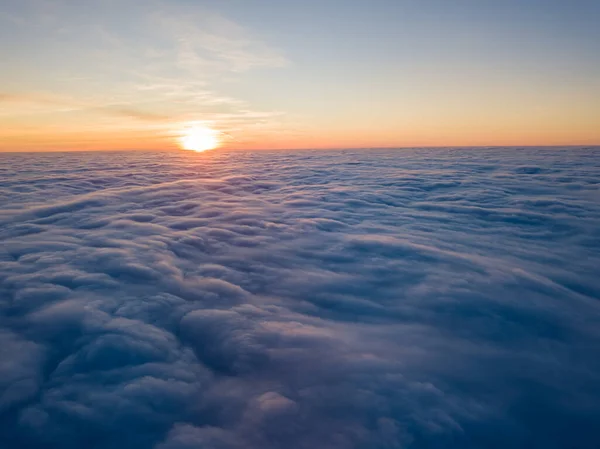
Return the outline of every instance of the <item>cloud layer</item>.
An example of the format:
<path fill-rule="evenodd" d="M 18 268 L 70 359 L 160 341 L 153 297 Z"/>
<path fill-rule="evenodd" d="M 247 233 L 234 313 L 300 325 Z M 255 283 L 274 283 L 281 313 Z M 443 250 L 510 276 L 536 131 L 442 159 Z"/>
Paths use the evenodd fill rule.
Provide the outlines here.
<path fill-rule="evenodd" d="M 0 156 L 0 435 L 0 447 L 10 449 L 148 448 L 165 449 L 204 448 L 596 448 L 600 442 L 600 359 L 600 282 L 598 278 L 600 230 L 599 156 L 596 150 L 476 150 L 207 153 L 4 154 Z"/>

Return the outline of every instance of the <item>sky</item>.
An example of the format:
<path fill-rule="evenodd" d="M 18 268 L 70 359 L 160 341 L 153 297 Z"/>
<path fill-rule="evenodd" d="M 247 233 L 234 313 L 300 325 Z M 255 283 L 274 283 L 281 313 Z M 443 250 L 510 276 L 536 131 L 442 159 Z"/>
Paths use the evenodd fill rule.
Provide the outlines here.
<path fill-rule="evenodd" d="M 238 0 L 203 1 L 63 0 L 1 1 L 0 9 L 0 151 L 160 149 L 179 149 L 181 136 L 193 127 L 208 127 L 218 134 L 223 148 L 258 149 L 281 148 L 358 148 L 424 146 L 548 145 L 600 145 L 600 1 L 509 0 L 505 1 L 379 0 L 310 0 L 302 1 Z"/>

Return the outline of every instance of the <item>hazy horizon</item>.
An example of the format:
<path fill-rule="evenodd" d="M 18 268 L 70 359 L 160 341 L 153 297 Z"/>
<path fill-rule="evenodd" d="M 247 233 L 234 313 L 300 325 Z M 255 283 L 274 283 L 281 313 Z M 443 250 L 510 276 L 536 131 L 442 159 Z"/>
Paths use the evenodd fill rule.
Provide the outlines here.
<path fill-rule="evenodd" d="M 398 146 L 384 147 L 356 147 L 304 148 L 237 148 L 233 147 L 227 148 L 216 148 L 209 153 L 220 152 L 263 152 L 326 151 L 330 151 L 334 152 L 339 151 L 383 151 L 390 150 L 394 151 L 411 150 L 423 150 L 440 149 L 455 150 L 459 149 L 476 150 L 494 149 L 505 150 L 534 149 L 570 149 L 575 150 L 600 149 L 600 145 L 579 145 L 572 144 L 568 145 L 512 145 L 508 146 L 496 145 L 456 146 L 408 146 L 402 147 Z M 103 149 L 89 150 L 71 149 L 65 150 L 55 149 L 37 150 L 33 149 L 17 151 L 5 150 L 0 150 L 0 153 L 8 154 L 23 153 L 84 153 L 107 152 L 165 152 L 169 153 L 174 152 L 184 152 L 188 151 L 179 148 L 163 149 L 156 148 L 136 149 L 132 148 L 130 149 Z"/>

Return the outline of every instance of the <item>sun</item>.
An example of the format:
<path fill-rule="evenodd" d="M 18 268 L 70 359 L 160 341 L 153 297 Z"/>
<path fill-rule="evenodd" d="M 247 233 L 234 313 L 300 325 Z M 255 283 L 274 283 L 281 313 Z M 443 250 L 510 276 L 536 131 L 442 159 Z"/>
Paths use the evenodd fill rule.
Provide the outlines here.
<path fill-rule="evenodd" d="M 195 126 L 187 129 L 180 138 L 180 144 L 183 149 L 192 151 L 201 152 L 217 148 L 220 144 L 219 133 L 216 131 L 206 126 Z"/>

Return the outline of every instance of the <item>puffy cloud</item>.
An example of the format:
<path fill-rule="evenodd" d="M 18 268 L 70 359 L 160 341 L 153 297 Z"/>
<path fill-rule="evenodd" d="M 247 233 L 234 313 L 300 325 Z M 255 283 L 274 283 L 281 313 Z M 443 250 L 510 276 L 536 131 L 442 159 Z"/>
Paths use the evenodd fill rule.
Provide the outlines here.
<path fill-rule="evenodd" d="M 595 150 L 445 150 L 390 152 L 147 153 L 2 155 L 3 179 L 0 189 L 0 387 L 0 448 L 99 448 L 367 448 L 596 447 L 600 440 L 596 424 L 600 416 L 600 363 L 595 355 L 600 344 L 600 282 L 597 277 L 600 218 Z"/>

